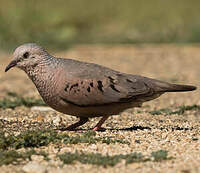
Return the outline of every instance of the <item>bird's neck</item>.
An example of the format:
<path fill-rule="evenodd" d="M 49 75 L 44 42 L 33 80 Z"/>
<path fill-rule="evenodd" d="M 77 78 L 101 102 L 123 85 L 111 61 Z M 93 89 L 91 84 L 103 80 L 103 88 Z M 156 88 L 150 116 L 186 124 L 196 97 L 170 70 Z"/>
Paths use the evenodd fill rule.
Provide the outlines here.
<path fill-rule="evenodd" d="M 29 77 L 33 82 L 38 90 L 40 94 L 43 98 L 52 97 L 51 95 L 50 97 L 48 90 L 51 88 L 56 88 L 53 86 L 57 85 L 55 83 L 57 65 L 54 63 L 44 62 L 46 63 L 41 63 L 34 67 L 28 67 L 24 70 L 27 74 Z M 48 96 L 45 95 L 48 94 Z M 52 91 L 51 93 L 53 93 Z"/>
<path fill-rule="evenodd" d="M 39 80 L 43 80 L 47 79 L 51 76 L 54 69 L 55 69 L 57 65 L 55 62 L 54 64 L 55 58 L 51 57 L 48 58 L 44 58 L 44 60 L 39 62 L 38 64 L 35 64 L 31 66 L 28 66 L 24 68 L 23 69 L 29 77 L 34 83 L 38 81 Z M 53 67 L 52 65 L 53 63 Z"/>

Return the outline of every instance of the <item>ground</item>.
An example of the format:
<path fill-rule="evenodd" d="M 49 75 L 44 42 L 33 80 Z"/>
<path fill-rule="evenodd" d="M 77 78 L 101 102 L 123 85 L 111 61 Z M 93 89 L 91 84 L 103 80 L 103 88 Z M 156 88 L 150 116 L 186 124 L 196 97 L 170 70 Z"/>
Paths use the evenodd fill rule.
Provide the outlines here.
<path fill-rule="evenodd" d="M 48 154 L 49 160 L 45 160 L 43 155 L 32 154 L 31 159 L 27 159 L 21 162 L 13 162 L 10 164 L 4 164 L 0 163 L 0 172 L 65 172 L 152 172 L 180 172 L 185 173 L 196 172 L 200 172 L 200 107 L 199 90 L 185 93 L 167 93 L 155 100 L 145 103 L 142 108 L 129 109 L 120 115 L 110 117 L 103 126 L 107 129 L 102 132 L 97 132 L 94 136 L 95 140 L 102 139 L 96 142 L 64 143 L 54 143 L 32 148 L 37 151 L 43 151 Z M 200 45 L 138 45 L 140 46 L 128 45 L 107 46 L 99 45 L 80 45 L 72 48 L 65 52 L 49 52 L 56 56 L 66 57 L 96 63 L 124 72 L 133 74 L 137 74 L 162 80 L 175 83 L 196 85 L 199 88 L 199 80 L 200 72 L 199 68 L 200 60 L 199 55 L 200 49 Z M 18 135 L 32 129 L 51 129 L 59 135 L 63 134 L 71 136 L 81 136 L 81 132 L 65 132 L 58 130 L 60 126 L 67 126 L 78 120 L 74 117 L 68 116 L 49 109 L 46 111 L 39 107 L 33 107 L 19 106 L 14 109 L 6 108 L 7 109 L 0 108 L 0 130 L 7 135 L 10 134 Z M 13 69 L 5 74 L 4 69 L 11 59 L 12 53 L 0 53 L 1 62 L 0 67 L 0 99 L 2 100 L 8 97 L 8 92 L 16 93 L 25 98 L 32 97 L 36 99 L 40 98 L 33 84 L 23 72 L 17 69 Z M 114 165 L 98 165 L 90 163 L 86 164 L 80 161 L 76 161 L 71 164 L 65 164 L 57 155 L 67 153 L 99 153 L 103 155 L 115 156 L 121 154 L 127 155 L 134 152 L 139 153 L 150 159 L 135 161 L 129 164 L 123 159 Z M 95 118 L 82 127 L 84 133 L 96 124 L 99 118 Z M 167 157 L 159 160 L 151 156 L 152 152 L 158 152 L 168 152 Z M 16 149 L 14 148 L 17 152 L 24 152 L 30 149 L 29 147 Z M 117 142 L 106 143 L 101 140 L 105 137 Z M 5 149 L 8 150 L 14 149 L 11 147 Z"/>

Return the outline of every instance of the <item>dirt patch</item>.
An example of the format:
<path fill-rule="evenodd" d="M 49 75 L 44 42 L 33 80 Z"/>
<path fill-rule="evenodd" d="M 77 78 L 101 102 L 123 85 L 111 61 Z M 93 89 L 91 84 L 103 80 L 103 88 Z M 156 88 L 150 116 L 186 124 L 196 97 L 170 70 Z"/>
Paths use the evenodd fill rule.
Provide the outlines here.
<path fill-rule="evenodd" d="M 107 137 L 113 140 L 125 140 L 125 143 L 105 143 L 101 141 L 94 143 L 80 143 L 74 144 L 61 142 L 59 143 L 51 143 L 45 146 L 31 148 L 38 152 L 23 161 L 1 166 L 1 172 L 19 172 L 23 171 L 28 172 L 39 169 L 44 172 L 54 172 L 58 171 L 63 172 L 101 172 L 171 172 L 200 172 L 200 168 L 199 164 L 200 160 L 200 114 L 199 107 L 200 103 L 199 94 L 199 90 L 196 91 L 187 93 L 168 93 L 153 101 L 145 103 L 142 108 L 131 109 L 124 112 L 119 116 L 113 116 L 108 119 L 104 125 L 107 131 L 95 133 L 97 138 Z M 200 61 L 199 54 L 200 50 L 199 46 L 152 45 L 132 46 L 86 46 L 78 46 L 65 52 L 54 53 L 56 56 L 72 58 L 104 65 L 111 68 L 124 72 L 134 74 L 138 74 L 171 82 L 186 84 L 192 84 L 199 87 L 199 80 L 200 72 L 199 67 Z M 45 129 L 50 129 L 54 130 L 59 134 L 66 134 L 70 136 L 76 136 L 80 132 L 64 132 L 57 129 L 70 125 L 77 120 L 75 117 L 68 116 L 54 111 L 50 109 L 45 109 L 29 108 L 23 105 L 12 109 L 0 109 L 0 130 L 8 134 L 13 134 L 18 135 L 28 130 Z M 0 100 L 7 98 L 7 93 L 12 92 L 17 93 L 25 98 L 32 97 L 36 99 L 40 98 L 33 84 L 23 72 L 17 69 L 14 69 L 5 74 L 4 71 L 5 67 L 11 59 L 6 57 L 12 56 L 2 53 L 0 56 L 1 60 L 0 69 Z M 144 156 L 143 160 L 137 161 L 127 164 L 125 156 L 119 156 L 121 160 L 114 165 L 102 166 L 97 165 L 92 162 L 87 163 L 76 161 L 70 164 L 66 164 L 57 156 L 67 153 L 74 159 L 76 151 L 78 153 L 92 154 L 99 153 L 103 156 L 97 156 L 102 159 L 108 159 L 107 162 L 110 162 L 109 158 L 112 156 L 125 155 L 130 157 L 131 153 L 140 153 Z M 151 154 L 160 150 L 169 152 L 167 158 L 174 158 L 172 159 L 161 159 L 159 162 L 154 160 Z M 83 126 L 83 131 L 90 129 L 96 124 L 99 118 L 93 118 L 90 122 Z M 49 160 L 37 153 L 43 151 L 47 153 Z M 19 149 L 14 149 L 18 152 L 24 152 L 28 150 L 23 147 Z M 181 112 L 184 105 L 189 109 Z M 138 160 L 139 155 L 136 155 Z"/>

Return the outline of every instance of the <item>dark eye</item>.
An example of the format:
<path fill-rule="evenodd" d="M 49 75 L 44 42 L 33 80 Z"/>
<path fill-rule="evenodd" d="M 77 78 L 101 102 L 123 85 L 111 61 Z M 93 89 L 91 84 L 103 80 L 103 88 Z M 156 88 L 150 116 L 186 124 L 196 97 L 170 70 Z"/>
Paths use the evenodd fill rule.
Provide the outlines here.
<path fill-rule="evenodd" d="M 29 52 L 25 52 L 23 55 L 24 58 L 28 58 L 29 56 Z"/>

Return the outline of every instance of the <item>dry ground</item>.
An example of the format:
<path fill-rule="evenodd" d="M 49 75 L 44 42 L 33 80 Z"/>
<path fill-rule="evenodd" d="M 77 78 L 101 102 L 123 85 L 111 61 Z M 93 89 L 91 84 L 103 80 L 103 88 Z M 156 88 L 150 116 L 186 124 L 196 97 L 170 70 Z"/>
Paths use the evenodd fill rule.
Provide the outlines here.
<path fill-rule="evenodd" d="M 199 90 L 187 93 L 168 93 L 153 101 L 145 103 L 141 109 L 133 109 L 126 111 L 119 116 L 113 116 L 108 119 L 104 125 L 108 129 L 104 132 L 98 132 L 97 136 L 108 136 L 114 139 L 126 139 L 131 144 L 105 144 L 99 143 L 90 145 L 86 144 L 76 144 L 64 145 L 58 150 L 55 146 L 51 144 L 46 147 L 39 148 L 50 153 L 51 161 L 45 161 L 38 156 L 33 158 L 31 162 L 38 163 L 42 168 L 43 172 L 126 172 L 181 172 L 185 173 L 194 172 L 200 172 L 200 112 L 196 110 L 187 111 L 180 115 L 176 114 L 170 115 L 151 115 L 148 111 L 158 110 L 162 108 L 168 108 L 174 110 L 179 106 L 186 105 L 200 105 L 200 99 Z M 57 56 L 66 57 L 97 63 L 123 72 L 142 75 L 167 81 L 195 85 L 199 88 L 199 80 L 200 72 L 199 68 L 200 60 L 200 46 L 151 45 L 133 46 L 89 46 L 88 45 L 75 47 L 65 52 L 52 53 Z M 161 149 L 166 151 L 175 159 L 158 162 L 148 161 L 149 162 L 134 163 L 126 165 L 123 161 L 113 167 L 108 166 L 107 168 L 88 164 L 82 164 L 78 162 L 71 165 L 60 166 L 61 162 L 54 156 L 58 153 L 81 151 L 91 153 L 99 153 L 111 155 L 120 154 L 127 154 L 131 152 L 140 152 L 145 155 Z M 1 129 L 16 133 L 31 128 L 31 122 L 42 121 L 44 128 L 47 122 L 68 125 L 76 121 L 75 117 L 68 116 L 51 110 L 46 112 L 24 107 L 19 107 L 13 110 L 9 109 L 0 109 L 0 119 L 5 121 Z M 13 69 L 5 74 L 4 70 L 11 58 L 11 54 L 1 53 L 0 57 L 1 61 L 0 68 L 0 99 L 5 98 L 8 91 L 12 91 L 27 97 L 33 97 L 40 98 L 32 83 L 24 73 L 17 69 Z M 17 165 L 4 165 L 0 167 L 0 172 L 17 172 L 26 171 L 23 166 L 29 163 L 27 162 Z M 88 129 L 94 126 L 99 118 L 94 118 L 82 128 Z M 79 132 L 66 132 L 70 134 L 74 134 Z"/>

